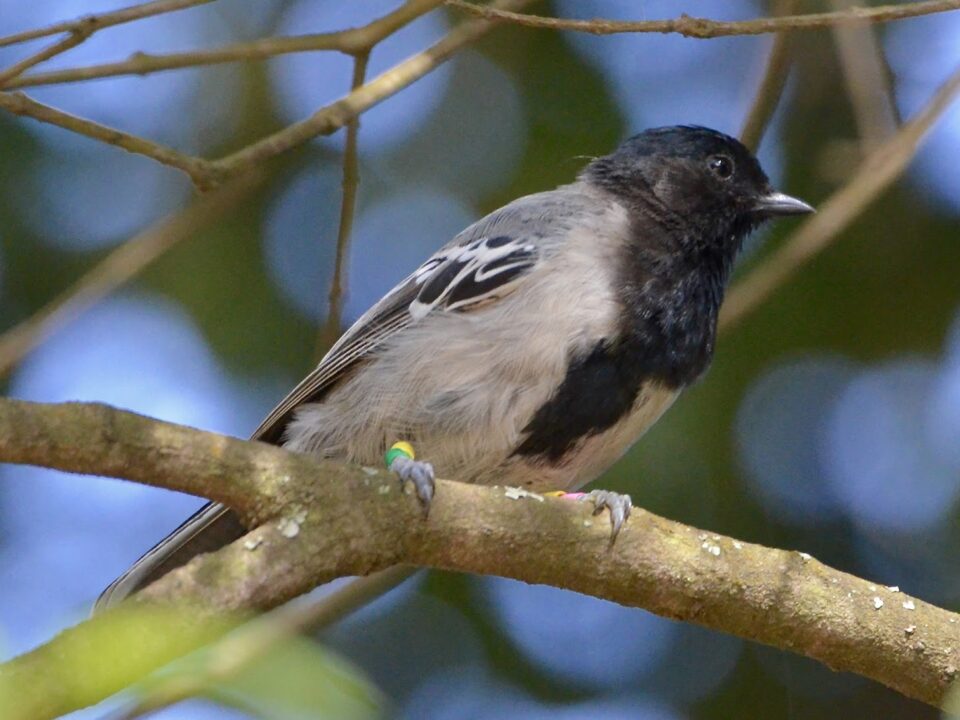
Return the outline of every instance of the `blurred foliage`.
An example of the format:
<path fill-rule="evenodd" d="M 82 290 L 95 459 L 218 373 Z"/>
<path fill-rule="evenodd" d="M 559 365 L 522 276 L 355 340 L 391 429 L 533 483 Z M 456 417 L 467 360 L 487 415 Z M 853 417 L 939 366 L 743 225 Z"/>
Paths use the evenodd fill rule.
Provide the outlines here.
<path fill-rule="evenodd" d="M 145 672 L 137 654 L 130 654 L 130 647 L 150 648 L 156 656 L 174 657 L 225 632 L 237 623 L 237 618 L 221 618 L 198 623 L 191 620 L 195 613 L 189 609 L 134 606 L 101 616 L 77 629 L 72 629 L 59 636 L 56 648 L 41 647 L 29 656 L 19 659 L 0 676 L 0 716 L 13 720 L 30 720 L 41 709 L 79 707 L 111 694 Z M 44 673 L 35 672 L 37 667 L 43 668 Z"/>
<path fill-rule="evenodd" d="M 637 505 L 678 520 L 751 541 L 809 551 L 826 562 L 885 584 L 901 584 L 904 564 L 863 560 L 863 534 L 848 518 L 798 523 L 777 516 L 748 489 L 737 453 L 734 420 L 749 386 L 769 368 L 798 357 L 838 355 L 864 365 L 914 353 L 938 358 L 959 303 L 960 253 L 958 219 L 928 202 L 920 188 L 905 179 L 884 195 L 831 246 L 731 333 L 721 338 L 712 370 L 599 484 L 631 493 Z M 339 168 L 338 145 L 318 142 L 291 153 L 274 183 L 225 222 L 174 249 L 137 280 L 133 291 L 161 295 L 184 307 L 225 369 L 242 377 L 250 388 L 294 383 L 312 364 L 321 319 L 308 319 L 293 311 L 264 268 L 263 227 L 265 213 L 295 175 L 311 167 Z M 413 612 L 406 596 L 400 609 L 386 609 L 327 638 L 368 673 L 401 708 L 412 683 L 457 667 L 483 667 L 486 674 L 546 704 L 585 701 L 601 693 L 563 681 L 527 657 L 500 621 L 480 583 L 470 578 L 434 572 L 418 591 L 431 612 Z M 478 217 L 515 197 L 572 180 L 586 156 L 602 154 L 633 131 L 604 77 L 560 34 L 503 26 L 474 48 L 512 78 L 522 99 L 523 149 L 514 169 L 472 206 Z M 733 670 L 711 691 L 693 700 L 670 696 L 671 675 L 695 674 L 707 636 L 691 632 L 688 642 L 663 660 L 660 672 L 623 690 L 669 699 L 683 716 L 705 720 L 735 717 L 889 719 L 935 718 L 938 714 L 882 688 L 773 650 L 744 647 Z M 24 220 L 30 178 L 41 158 L 58 154 L 58 147 L 28 123 L 0 116 L 0 239 L 3 265 L 0 322 L 6 328 L 26 318 L 106 253 L 54 247 Z M 783 188 L 816 204 L 838 187 L 836 170 L 855 148 L 856 128 L 829 32 L 796 35 L 795 69 L 778 116 L 784 161 Z M 212 696 L 262 717 L 365 717 L 376 694 L 315 645 L 298 642 L 285 647 Z M 204 152 L 213 155 L 234 149 L 281 126 L 265 63 L 236 65 L 242 89 L 232 129 Z M 960 528 L 954 512 L 952 524 L 930 541 L 904 539 L 928 574 L 941 567 L 953 577 L 927 577 L 927 585 L 944 587 L 933 601 L 958 608 L 956 568 Z M 390 191 L 399 180 L 385 172 L 381 157 L 362 155 L 360 209 Z M 795 226 L 781 222 L 740 266 L 738 276 L 761 263 Z M 444 635 L 449 621 L 449 646 L 416 652 L 419 637 Z M 385 238 L 379 262 L 391 264 L 391 245 L 410 241 L 400 224 L 394 237 Z M 400 158 L 411 174 L 399 183 L 424 184 L 411 153 Z M 458 67 L 447 93 L 462 92 L 472 80 Z M 111 213 L 110 196 L 88 212 Z M 18 498 L 2 495 L 8 512 L 17 512 Z M 316 203 L 339 204 L 340 197 L 317 197 Z M 530 12 L 552 13 L 547 4 L 536 4 Z M 431 141 L 425 130 L 409 147 Z M 497 97 L 471 100 L 496 107 Z M 189 660 L 170 672 L 189 672 Z M 597 636 L 599 652 L 609 638 Z M 333 235 L 315 241 L 334 244 Z"/>
<path fill-rule="evenodd" d="M 191 688 L 199 677 L 212 677 L 199 694 L 265 719 L 274 720 L 371 720 L 381 716 L 381 695 L 356 669 L 313 641 L 305 638 L 293 638 L 281 642 L 236 673 L 223 674 L 219 666 L 233 659 L 222 656 L 223 648 L 215 644 L 170 665 L 131 689 L 129 695 L 133 702 L 163 697 L 171 689 L 177 689 L 180 679 Z"/>

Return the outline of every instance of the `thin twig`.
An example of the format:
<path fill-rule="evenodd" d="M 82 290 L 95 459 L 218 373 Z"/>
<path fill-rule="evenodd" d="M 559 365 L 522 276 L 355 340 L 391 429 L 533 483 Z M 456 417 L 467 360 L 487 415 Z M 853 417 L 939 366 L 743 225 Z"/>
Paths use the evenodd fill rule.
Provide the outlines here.
<path fill-rule="evenodd" d="M 351 119 L 386 99 L 436 68 L 465 46 L 481 37 L 496 24 L 496 17 L 493 21 L 484 19 L 462 23 L 431 47 L 386 71 L 343 98 L 319 110 L 305 120 L 293 124 L 241 150 L 212 163 L 212 168 L 216 173 L 227 176 L 244 168 L 255 165 L 319 136 L 330 134 L 347 124 Z M 496 9 L 516 8 L 528 4 L 532 0 L 495 0 L 492 7 Z"/>
<path fill-rule="evenodd" d="M 354 220 L 359 180 L 358 139 L 359 125 L 359 115 L 350 121 L 347 126 L 343 163 L 342 182 L 342 197 L 333 276 L 328 296 L 329 300 L 327 319 L 318 337 L 317 355 L 321 356 L 333 343 L 340 334 L 342 311 L 346 291 L 344 277 L 346 260 Z M 351 87 L 354 91 L 364 85 L 369 53 L 355 55 Z"/>
<path fill-rule="evenodd" d="M 39 102 L 20 92 L 0 92 L 0 107 L 16 115 L 26 116 L 45 123 L 54 125 L 128 151 L 145 156 L 186 173 L 196 185 L 203 187 L 207 185 L 209 177 L 209 162 L 201 158 L 185 154 L 153 141 L 70 114 Z"/>
<path fill-rule="evenodd" d="M 882 48 L 872 26 L 866 23 L 833 27 L 832 31 L 849 97 L 852 105 L 861 143 L 861 151 L 864 156 L 875 150 L 896 130 L 896 120 L 893 99 L 889 94 Z M 839 10 L 848 8 L 852 0 L 833 0 L 833 5 Z"/>
<path fill-rule="evenodd" d="M 135 5 L 109 12 L 91 15 L 72 20 L 59 22 L 40 29 L 31 30 L 0 37 L 0 47 L 16 44 L 57 34 L 79 32 L 88 36 L 102 29 L 156 15 L 175 11 L 212 2 L 214 0 L 153 0 L 155 1 Z"/>
<path fill-rule="evenodd" d="M 850 182 L 834 193 L 807 222 L 799 228 L 792 238 L 765 262 L 732 288 L 722 309 L 719 328 L 727 332 L 769 296 L 805 263 L 826 247 L 874 200 L 904 171 L 915 154 L 922 139 L 960 92 L 960 67 L 936 92 L 928 104 L 864 161 Z"/>
<path fill-rule="evenodd" d="M 766 128 L 778 105 L 782 96 L 791 63 L 790 36 L 787 32 L 779 32 L 774 37 L 769 53 L 763 77 L 757 91 L 740 133 L 740 138 L 744 145 L 755 152 L 759 146 Z M 787 16 L 796 4 L 795 0 L 784 0 L 776 4 L 776 10 L 779 16 Z"/>
<path fill-rule="evenodd" d="M 129 240 L 115 249 L 71 286 L 27 319 L 0 335 L 0 376 L 4 376 L 31 350 L 51 333 L 77 316 L 92 305 L 133 278 L 178 243 L 190 237 L 249 195 L 264 179 L 264 173 L 257 171 L 246 174 L 217 190 L 204 196 L 186 209 L 164 220 Z"/>
<path fill-rule="evenodd" d="M 212 188 L 215 184 L 210 161 L 181 153 L 148 140 L 71 115 L 33 100 L 21 93 L 0 93 L 0 108 L 59 126 L 145 156 L 186 172 L 200 188 Z M 346 103 L 351 109 L 325 121 L 330 132 L 346 124 L 380 99 L 397 91 L 427 73 L 465 44 L 482 34 L 493 25 L 483 21 L 473 21 L 455 29 L 447 36 L 447 40 L 401 64 L 401 72 L 386 71 L 372 91 L 367 83 L 346 97 L 345 102 L 359 96 L 360 102 Z M 85 302 L 84 293 L 98 282 L 101 275 L 109 279 L 117 267 L 123 267 L 127 262 L 125 246 L 118 249 L 104 260 L 106 267 L 100 266 L 76 283 L 73 290 L 62 295 L 34 316 L 0 337 L 0 376 L 38 342 L 49 327 L 64 316 L 60 306 L 69 307 Z M 227 162 L 215 178 L 218 183 L 233 175 L 259 166 L 261 162 L 297 145 L 287 139 L 276 145 L 245 156 L 254 159 Z M 380 19 L 378 33 L 388 33 L 404 18 L 410 18 L 414 12 L 425 12 L 436 0 L 412 0 L 402 7 L 407 14 L 402 17 L 395 13 Z M 154 259 L 144 252 L 142 258 L 145 262 L 130 265 L 130 272 L 118 282 L 104 287 L 104 294 L 133 276 Z M 530 0 L 514 0 L 504 5 L 519 7 Z M 306 136 L 298 142 L 303 142 L 311 136 Z"/>
<path fill-rule="evenodd" d="M 16 114 L 29 116 L 148 157 L 185 172 L 200 189 L 209 189 L 235 174 L 262 163 L 318 136 L 331 134 L 362 113 L 438 67 L 464 46 L 476 40 L 495 25 L 495 21 L 476 20 L 463 23 L 449 32 L 444 38 L 426 50 L 393 67 L 339 100 L 319 110 L 305 120 L 293 124 L 226 157 L 213 161 L 185 154 L 143 138 L 68 114 L 37 102 L 20 93 L 0 92 L 0 107 Z M 519 8 L 532 0 L 494 0 L 497 8 Z M 433 0 L 410 0 L 407 17 L 415 10 L 424 10 Z M 390 28 L 400 21 L 393 17 Z"/>
<path fill-rule="evenodd" d="M 912 17 L 943 12 L 960 8 L 960 0 L 934 0 L 866 8 L 857 7 L 844 11 L 796 15 L 777 18 L 762 18 L 740 21 L 721 21 L 684 15 L 674 19 L 639 21 L 618 21 L 602 19 L 584 20 L 544 17 L 513 12 L 492 6 L 483 6 L 461 0 L 446 0 L 447 4 L 488 20 L 499 20 L 534 28 L 582 32 L 600 35 L 627 33 L 652 33 L 675 34 L 702 39 L 738 35 L 755 35 L 790 30 L 809 30 L 830 27 L 840 24 L 864 22 L 888 22 Z"/>
<path fill-rule="evenodd" d="M 332 32 L 268 38 L 247 42 L 236 43 L 213 49 L 167 54 L 136 53 L 124 61 L 32 74 L 18 78 L 7 87 L 15 88 L 75 82 L 124 75 L 143 75 L 161 71 L 240 61 L 251 61 L 285 54 L 314 51 L 337 51 L 354 56 L 369 52 L 376 44 L 400 28 L 439 5 L 444 0 L 410 0 L 397 9 L 361 27 Z"/>
<path fill-rule="evenodd" d="M 23 74 L 27 70 L 80 44 L 88 37 L 89 33 L 74 31 L 58 41 L 12 65 L 0 73 L 0 89 L 8 87 L 11 80 L 15 79 Z"/>

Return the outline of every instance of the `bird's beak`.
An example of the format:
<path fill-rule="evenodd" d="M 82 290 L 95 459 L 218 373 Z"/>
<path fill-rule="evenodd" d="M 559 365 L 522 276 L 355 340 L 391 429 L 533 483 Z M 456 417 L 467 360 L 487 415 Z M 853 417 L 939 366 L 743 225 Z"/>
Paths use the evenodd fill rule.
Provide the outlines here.
<path fill-rule="evenodd" d="M 799 199 L 779 192 L 773 191 L 756 199 L 754 206 L 754 211 L 768 216 L 784 216 L 805 214 L 815 212 L 814 207 Z"/>

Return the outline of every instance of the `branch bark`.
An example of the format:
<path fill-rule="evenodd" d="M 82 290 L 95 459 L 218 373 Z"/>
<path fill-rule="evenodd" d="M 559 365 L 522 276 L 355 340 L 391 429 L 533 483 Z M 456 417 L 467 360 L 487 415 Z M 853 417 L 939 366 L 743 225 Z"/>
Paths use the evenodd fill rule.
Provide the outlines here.
<path fill-rule="evenodd" d="M 315 460 L 260 443 L 243 441 L 153 420 L 100 405 L 78 404 L 46 405 L 0 400 L 0 461 L 34 464 L 75 472 L 103 474 L 202 495 L 231 505 L 257 528 L 217 553 L 201 556 L 157 581 L 124 606 L 66 631 L 48 643 L 0 667 L 0 688 L 17 688 L 17 693 L 0 693 L 0 714 L 6 718 L 48 718 L 98 701 L 223 630 L 242 614 L 273 607 L 337 577 L 368 573 L 400 563 L 509 577 L 571 589 L 807 655 L 832 667 L 877 680 L 913 698 L 939 706 L 955 681 L 960 663 L 960 616 L 904 594 L 830 568 L 802 553 L 773 549 L 706 532 L 639 510 L 611 548 L 606 518 L 593 518 L 587 505 L 497 487 L 475 486 L 440 479 L 429 519 L 425 521 L 416 498 L 400 492 L 389 473 Z M 123 663 L 90 663 L 106 642 L 123 649 Z M 128 613 L 149 612 L 153 630 L 144 634 Z M 118 643 L 128 625 L 138 642 Z M 182 603 L 191 608 L 186 614 L 168 611 Z"/>
<path fill-rule="evenodd" d="M 848 94 L 856 122 L 861 148 L 861 155 L 866 155 L 878 148 L 897 128 L 897 113 L 883 48 L 874 27 L 867 23 L 833 27 L 832 32 Z M 853 4 L 852 0 L 832 0 L 832 5 L 839 11 L 849 8 Z"/>
<path fill-rule="evenodd" d="M 788 32 L 779 32 L 774 37 L 770 48 L 762 78 L 740 132 L 740 141 L 755 154 L 768 124 L 779 105 L 786 83 L 791 64 L 791 38 Z M 795 0 L 781 0 L 773 6 L 774 12 L 780 16 L 788 15 L 796 4 Z"/>
<path fill-rule="evenodd" d="M 20 92 L 0 92 L 0 108 L 18 116 L 29 117 L 43 123 L 53 125 L 101 142 L 118 147 L 129 152 L 142 155 L 160 163 L 184 172 L 199 187 L 209 187 L 210 163 L 202 158 L 192 156 L 148 139 L 71 114 L 37 101 Z"/>
<path fill-rule="evenodd" d="M 123 61 L 30 74 L 8 82 L 0 74 L 0 86 L 11 89 L 44 85 L 80 82 L 95 79 L 128 75 L 144 75 L 162 71 L 240 61 L 251 61 L 299 52 L 336 51 L 356 57 L 370 52 L 376 44 L 412 21 L 439 5 L 444 0 L 410 0 L 391 12 L 360 27 L 331 32 L 264 38 L 252 41 L 235 43 L 218 48 L 166 54 L 151 54 L 139 52 Z"/>
<path fill-rule="evenodd" d="M 545 17 L 514 12 L 500 8 L 475 4 L 466 0 L 446 0 L 447 4 L 483 18 L 501 20 L 532 28 L 582 32 L 598 35 L 629 33 L 649 33 L 678 34 L 692 38 L 705 39 L 728 36 L 757 35 L 790 30 L 809 30 L 869 22 L 888 22 L 958 9 L 960 4 L 959 0 L 932 0 L 867 8 L 855 7 L 839 11 L 737 21 L 721 21 L 682 14 L 678 18 L 661 20 L 623 21 L 600 19 L 587 20 Z"/>
<path fill-rule="evenodd" d="M 14 114 L 29 117 L 147 157 L 185 173 L 200 190 L 209 190 L 235 176 L 305 143 L 318 136 L 329 135 L 345 126 L 365 111 L 393 95 L 438 67 L 465 46 L 478 39 L 497 24 L 497 20 L 475 19 L 460 24 L 434 45 L 402 62 L 310 116 L 220 159 L 212 160 L 185 154 L 150 140 L 67 113 L 38 102 L 20 92 L 0 92 L 0 107 Z M 437 4 L 434 0 L 410 0 L 405 6 L 361 29 L 374 28 L 362 41 L 376 43 L 382 33 L 389 34 Z M 502 9 L 519 9 L 532 0 L 494 0 L 493 6 Z M 191 4 L 186 0 L 166 0 L 146 5 Z M 350 55 L 367 52 L 359 45 L 351 45 Z M 194 4 L 210 0 L 193 0 Z"/>
<path fill-rule="evenodd" d="M 498 20 L 478 19 L 460 24 L 434 45 L 387 70 L 337 101 L 318 110 L 314 114 L 236 152 L 211 163 L 213 173 L 226 177 L 258 164 L 317 137 L 331 134 L 347 124 L 363 112 L 385 100 L 422 77 L 446 61 L 462 48 L 478 39 L 497 24 Z M 532 0 L 494 0 L 493 6 L 502 9 L 521 8 Z"/>
<path fill-rule="evenodd" d="M 0 48 L 62 33 L 78 33 L 88 37 L 99 30 L 157 15 L 173 12 L 209 3 L 214 0 L 153 0 L 153 1 L 130 6 L 113 11 L 89 15 L 77 19 L 58 22 L 43 28 L 26 31 L 0 37 Z"/>
<path fill-rule="evenodd" d="M 341 187 L 342 191 L 333 275 L 328 294 L 328 307 L 327 318 L 318 335 L 315 355 L 318 362 L 333 345 L 342 332 L 341 323 L 343 305 L 346 293 L 345 269 L 356 209 L 359 183 L 359 158 L 358 141 L 360 121 L 358 115 L 347 124 L 343 156 Z M 351 84 L 351 92 L 364 85 L 369 54 L 358 54 L 354 59 L 353 77 Z"/>
<path fill-rule="evenodd" d="M 29 69 L 66 51 L 82 43 L 87 36 L 80 32 L 73 32 L 38 52 L 12 65 L 0 73 L 0 88 L 8 87 L 10 81 L 17 78 Z"/>

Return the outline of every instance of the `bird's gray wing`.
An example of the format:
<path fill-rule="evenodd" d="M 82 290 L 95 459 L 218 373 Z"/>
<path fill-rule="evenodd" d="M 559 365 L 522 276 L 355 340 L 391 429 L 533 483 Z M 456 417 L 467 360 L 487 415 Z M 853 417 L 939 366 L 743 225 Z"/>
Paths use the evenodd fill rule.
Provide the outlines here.
<path fill-rule="evenodd" d="M 391 336 L 433 312 L 464 312 L 495 301 L 513 291 L 541 257 L 537 244 L 518 231 L 525 226 L 507 206 L 470 227 L 432 256 L 360 318 L 340 339 L 312 372 L 291 391 L 265 419 L 251 437 L 279 445 L 286 426 L 296 409 L 304 403 L 317 401 Z M 93 610 L 97 612 L 109 607 L 200 553 L 216 550 L 241 536 L 245 531 L 235 513 L 219 503 L 209 503 L 188 519 L 140 559 L 101 594 Z"/>
<path fill-rule="evenodd" d="M 491 237 L 481 233 L 482 227 L 474 226 L 432 256 L 367 312 L 345 333 L 314 370 L 291 391 L 264 420 L 254 433 L 253 438 L 276 443 L 281 441 L 282 434 L 293 412 L 304 403 L 319 401 L 326 392 L 395 333 L 437 311 L 467 311 L 492 302 L 510 293 L 540 258 L 537 245 L 523 238 L 503 233 Z"/>

